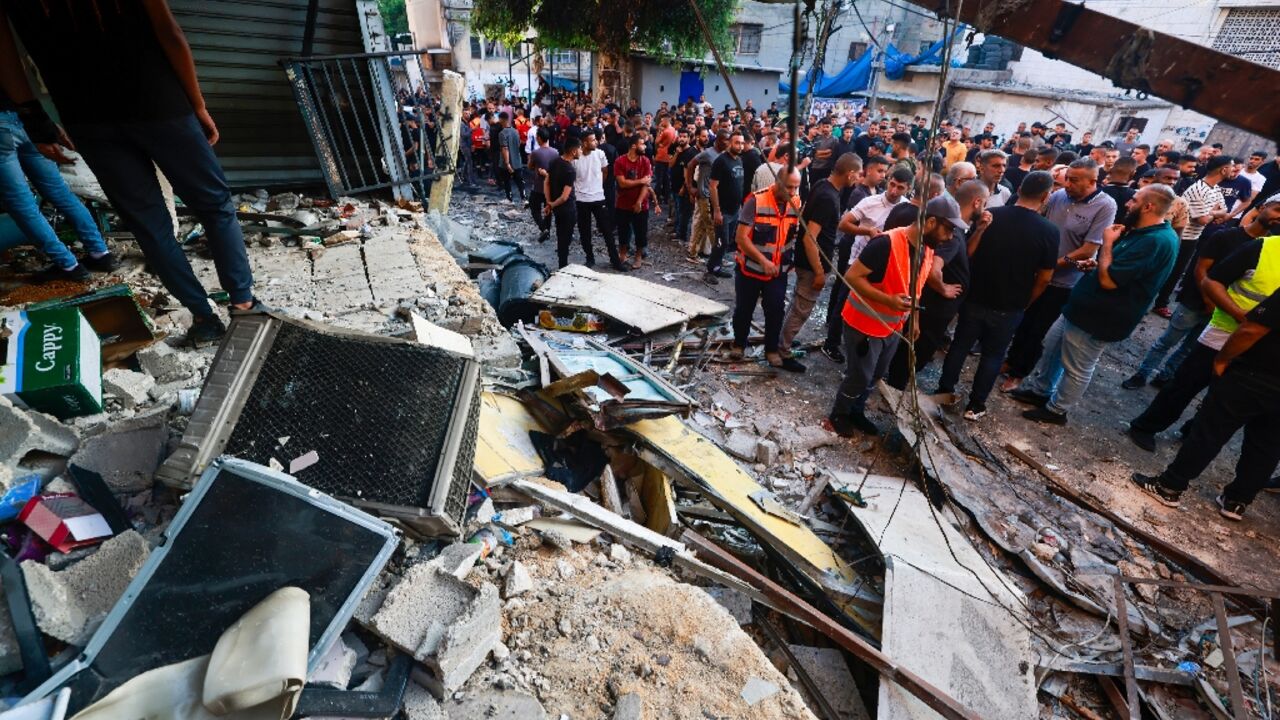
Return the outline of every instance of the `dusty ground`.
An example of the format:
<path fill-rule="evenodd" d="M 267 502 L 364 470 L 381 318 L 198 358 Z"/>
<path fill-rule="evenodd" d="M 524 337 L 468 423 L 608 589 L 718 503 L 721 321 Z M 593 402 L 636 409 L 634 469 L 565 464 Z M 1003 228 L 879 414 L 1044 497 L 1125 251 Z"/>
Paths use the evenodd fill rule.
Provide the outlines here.
<path fill-rule="evenodd" d="M 996 393 L 989 404 L 990 412 L 980 424 L 965 424 L 985 446 L 1015 468 L 1026 468 L 1001 448 L 1008 443 L 1030 448 L 1031 455 L 1050 467 L 1077 491 L 1094 497 L 1130 521 L 1189 552 L 1238 584 L 1275 587 L 1273 568 L 1280 562 L 1280 496 L 1264 492 L 1250 508 L 1242 523 L 1221 519 L 1213 498 L 1231 478 L 1239 449 L 1239 438 L 1232 442 L 1184 497 L 1181 509 L 1165 509 L 1129 484 L 1128 477 L 1134 471 L 1157 473 L 1177 454 L 1176 428 L 1160 436 L 1156 454 L 1137 449 L 1124 434 L 1126 420 L 1139 414 L 1157 391 L 1150 387 L 1130 392 L 1120 387 L 1167 321 L 1150 314 L 1130 339 L 1108 348 L 1088 393 L 1066 428 L 1036 425 L 1019 417 L 1024 407 Z M 749 423 L 764 415 L 818 425 L 826 413 L 842 369 L 815 351 L 804 359 L 809 372 L 797 375 L 782 373 L 775 378 L 725 376 L 726 366 L 715 365 L 691 378 L 687 389 L 705 401 L 727 382 L 744 407 L 737 414 Z M 709 297 L 733 306 L 732 281 L 713 286 L 702 283 L 701 266 L 690 264 L 667 226 L 668 214 L 650 219 L 649 257 L 638 276 Z M 849 469 L 874 463 L 876 472 L 890 471 L 893 459 L 874 452 L 878 444 L 863 437 L 815 450 L 812 457 L 799 459 L 820 468 Z M 532 222 L 504 220 L 475 234 L 522 242 L 527 253 L 553 270 L 556 266 L 554 239 L 538 244 Z M 475 194 L 455 193 L 451 216 L 466 218 L 485 206 L 502 211 L 523 209 L 486 188 Z M 820 304 L 799 337 L 804 344 L 819 341 L 824 335 L 825 304 Z M 807 483 L 800 472 L 771 485 L 783 495 L 802 494 Z M 941 360 L 937 360 L 921 374 L 920 385 L 927 391 L 934 390 Z M 604 261 L 603 240 L 596 234 L 597 271 L 611 272 Z M 883 427 L 890 423 L 883 406 L 872 402 Z M 576 240 L 569 261 L 582 262 L 581 249 Z M 962 376 L 961 393 L 972 376 L 972 362 Z"/>

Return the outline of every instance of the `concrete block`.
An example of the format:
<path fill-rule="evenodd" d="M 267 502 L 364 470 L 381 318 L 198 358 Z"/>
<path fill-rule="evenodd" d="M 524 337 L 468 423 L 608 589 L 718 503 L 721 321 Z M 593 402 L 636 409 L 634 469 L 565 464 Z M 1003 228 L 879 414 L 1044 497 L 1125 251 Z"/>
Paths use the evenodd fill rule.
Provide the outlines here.
<path fill-rule="evenodd" d="M 427 564 L 440 569 L 461 580 L 465 579 L 480 558 L 482 547 L 477 543 L 454 543 L 443 549 L 440 554 L 430 560 Z"/>
<path fill-rule="evenodd" d="M 388 592 L 385 602 L 371 619 L 370 628 L 389 643 L 412 655 L 432 669 L 442 692 L 452 692 L 464 683 L 501 639 L 500 602 L 496 586 L 484 582 L 478 590 L 437 567 L 423 564 L 411 567 L 399 583 Z"/>
<path fill-rule="evenodd" d="M 316 668 L 306 679 L 308 685 L 321 685 L 343 690 L 348 688 L 358 660 L 357 651 L 347 646 L 340 637 L 330 648 L 322 658 Z"/>
<path fill-rule="evenodd" d="M 417 683 L 410 681 L 407 686 L 403 701 L 403 711 L 405 720 L 449 720 L 444 710 L 430 692 Z"/>
<path fill-rule="evenodd" d="M 755 462 L 757 454 L 757 448 L 760 438 L 752 433 L 739 429 L 735 429 L 730 434 L 725 445 L 725 450 L 734 457 L 747 462 Z"/>
<path fill-rule="evenodd" d="M 756 447 L 755 462 L 770 466 L 777 462 L 780 451 L 778 444 L 770 440 L 765 439 L 759 441 Z"/>
<path fill-rule="evenodd" d="M 632 559 L 632 553 L 619 543 L 615 542 L 610 546 L 609 559 L 615 562 L 626 565 L 630 563 Z"/>
<path fill-rule="evenodd" d="M 115 368 L 104 372 L 102 380 L 104 397 L 114 397 L 121 401 L 125 408 L 132 408 L 139 404 L 147 402 L 150 398 L 149 392 L 155 385 L 155 380 L 150 375 L 122 368 Z"/>
<path fill-rule="evenodd" d="M 24 457 L 33 452 L 65 457 L 71 456 L 80 444 L 76 432 L 59 422 L 51 416 L 17 407 L 7 398 L 0 396 L 0 460 L 21 465 Z"/>
<path fill-rule="evenodd" d="M 628 693 L 618 698 L 612 718 L 614 720 L 644 720 L 643 703 L 643 699 L 639 694 L 633 693 Z"/>
<path fill-rule="evenodd" d="M 151 549 L 146 540 L 135 531 L 130 530 L 105 542 L 93 555 L 61 571 L 54 571 L 44 565 L 29 560 L 21 564 L 38 626 L 45 634 L 73 645 L 84 646 L 145 562 Z"/>
<path fill-rule="evenodd" d="M 139 364 L 145 372 L 152 376 L 158 383 L 172 382 L 190 376 L 197 368 L 197 361 L 186 352 L 177 350 L 163 342 L 157 342 L 152 345 L 142 349 L 136 353 Z"/>
<path fill-rule="evenodd" d="M 521 595 L 533 589 L 533 580 L 526 566 L 519 561 L 513 561 L 507 571 L 503 589 L 503 598 L 507 599 Z"/>
<path fill-rule="evenodd" d="M 86 439 L 68 462 L 101 475 L 106 483 L 114 492 L 124 494 L 144 491 L 152 487 L 154 474 L 164 456 L 169 436 L 165 410 L 140 416 L 111 425 L 106 432 Z"/>

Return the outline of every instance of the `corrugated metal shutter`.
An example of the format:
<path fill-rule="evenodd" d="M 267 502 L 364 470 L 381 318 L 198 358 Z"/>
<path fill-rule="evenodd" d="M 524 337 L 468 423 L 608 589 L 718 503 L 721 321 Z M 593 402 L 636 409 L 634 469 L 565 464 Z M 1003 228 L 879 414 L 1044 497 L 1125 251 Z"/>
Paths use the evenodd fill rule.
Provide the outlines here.
<path fill-rule="evenodd" d="M 192 48 L 203 94 L 222 135 L 217 150 L 230 184 L 239 189 L 268 188 L 323 183 L 318 161 L 279 59 L 301 55 L 309 0 L 170 0 L 170 5 Z M 360 53 L 365 50 L 354 0 L 319 0 L 313 51 L 317 55 Z"/>

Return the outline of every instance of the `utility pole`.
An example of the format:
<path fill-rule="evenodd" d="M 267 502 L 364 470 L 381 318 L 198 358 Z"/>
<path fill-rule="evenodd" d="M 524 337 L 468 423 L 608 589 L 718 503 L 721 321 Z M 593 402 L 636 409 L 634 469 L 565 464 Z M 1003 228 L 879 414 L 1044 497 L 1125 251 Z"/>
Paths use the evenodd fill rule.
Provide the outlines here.
<path fill-rule="evenodd" d="M 871 70 L 871 94 L 869 102 L 869 115 L 871 120 L 877 120 L 876 114 L 879 90 L 879 83 L 880 75 L 884 66 L 884 53 L 880 48 L 886 45 L 883 43 L 875 43 L 876 48 Z M 892 35 L 896 28 L 896 24 L 891 23 L 886 26 L 884 34 L 886 43 L 891 41 Z"/>

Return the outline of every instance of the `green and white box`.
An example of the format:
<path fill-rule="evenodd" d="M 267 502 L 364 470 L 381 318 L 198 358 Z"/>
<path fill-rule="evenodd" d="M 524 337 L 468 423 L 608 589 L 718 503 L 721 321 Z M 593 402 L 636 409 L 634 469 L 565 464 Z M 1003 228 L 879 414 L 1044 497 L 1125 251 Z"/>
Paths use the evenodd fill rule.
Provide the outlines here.
<path fill-rule="evenodd" d="M 78 308 L 15 311 L 0 315 L 0 345 L 4 345 L 4 365 L 0 366 L 0 393 L 21 405 L 62 418 L 102 412 L 102 366 L 100 340 Z"/>

